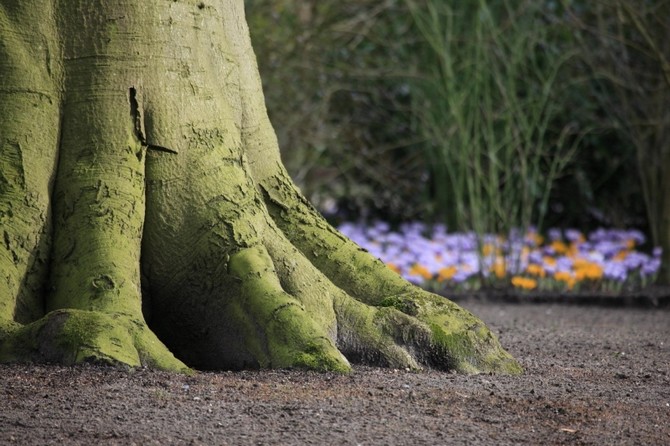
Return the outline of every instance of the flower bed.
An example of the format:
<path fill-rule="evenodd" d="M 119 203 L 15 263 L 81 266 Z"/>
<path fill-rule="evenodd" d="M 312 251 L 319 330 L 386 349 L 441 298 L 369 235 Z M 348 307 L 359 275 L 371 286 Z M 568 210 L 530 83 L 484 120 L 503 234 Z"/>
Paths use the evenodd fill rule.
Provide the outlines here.
<path fill-rule="evenodd" d="M 646 241 L 641 231 L 627 230 L 599 229 L 587 235 L 575 230 L 550 230 L 545 237 L 532 230 L 524 234 L 514 231 L 506 237 L 490 235 L 479 237 L 474 233 L 448 233 L 444 225 L 429 226 L 418 222 L 407 223 L 394 230 L 384 221 L 369 225 L 346 223 L 339 227 L 340 231 L 411 282 L 434 291 L 453 290 L 478 290 L 484 287 L 502 288 L 511 286 L 520 291 L 601 292 L 614 293 L 641 289 L 654 281 L 661 264 L 659 247 L 650 254 L 638 250 Z"/>

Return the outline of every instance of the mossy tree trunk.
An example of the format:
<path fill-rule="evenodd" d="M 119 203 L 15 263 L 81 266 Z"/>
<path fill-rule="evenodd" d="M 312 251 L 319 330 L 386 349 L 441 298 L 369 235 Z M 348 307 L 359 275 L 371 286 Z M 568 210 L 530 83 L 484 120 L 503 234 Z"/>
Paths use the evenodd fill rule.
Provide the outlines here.
<path fill-rule="evenodd" d="M 412 368 L 430 367 L 467 372 L 487 371 L 518 372 L 520 368 L 480 320 L 449 301 L 412 286 L 329 226 L 298 192 L 280 161 L 275 135 L 267 117 L 258 72 L 245 21 L 242 0 L 149 0 L 145 1 L 3 0 L 0 5 L 0 212 L 0 361 L 50 361 L 68 364 L 91 361 L 188 371 L 188 367 L 220 369 L 287 367 L 348 371 L 352 362 Z"/>

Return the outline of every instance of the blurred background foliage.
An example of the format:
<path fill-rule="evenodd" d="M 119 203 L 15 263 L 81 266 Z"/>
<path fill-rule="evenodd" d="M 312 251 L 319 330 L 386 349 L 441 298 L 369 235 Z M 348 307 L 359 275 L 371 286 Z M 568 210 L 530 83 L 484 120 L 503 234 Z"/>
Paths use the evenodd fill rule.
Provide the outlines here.
<path fill-rule="evenodd" d="M 472 220 L 472 206 L 489 207 L 487 200 L 454 202 L 459 187 L 445 171 L 454 161 L 453 153 L 470 154 L 476 144 L 483 151 L 455 170 L 490 174 L 489 167 L 497 165 L 504 174 L 528 156 L 536 157 L 534 171 L 496 179 L 488 186 L 517 183 L 517 189 L 538 189 L 522 205 L 533 209 L 528 223 L 589 230 L 599 226 L 636 227 L 661 240 L 659 227 L 670 192 L 665 193 L 664 168 L 669 163 L 670 61 L 670 0 L 546 0 L 538 1 L 470 0 L 246 0 L 247 16 L 262 78 L 270 117 L 276 130 L 286 166 L 307 197 L 329 217 L 338 220 L 382 219 L 391 223 L 417 219 L 449 222 L 452 229 L 467 229 L 467 220 L 453 218 L 465 215 Z M 510 144 L 505 163 L 489 151 L 506 138 Z M 486 219 L 502 218 L 509 202 Z M 477 85 L 486 66 L 493 74 Z M 559 158 L 565 161 L 552 174 L 551 167 Z M 546 103 L 539 105 L 533 100 L 546 97 Z"/>
<path fill-rule="evenodd" d="M 380 218 L 391 220 L 405 220 L 419 217 L 428 202 L 426 165 L 418 144 L 422 138 L 413 127 L 407 78 L 412 70 L 403 45 L 411 38 L 411 19 L 400 1 L 357 0 L 319 1 L 247 0 L 247 17 L 263 81 L 269 115 L 277 133 L 285 165 L 298 185 L 313 204 L 326 213 L 343 219 Z"/>

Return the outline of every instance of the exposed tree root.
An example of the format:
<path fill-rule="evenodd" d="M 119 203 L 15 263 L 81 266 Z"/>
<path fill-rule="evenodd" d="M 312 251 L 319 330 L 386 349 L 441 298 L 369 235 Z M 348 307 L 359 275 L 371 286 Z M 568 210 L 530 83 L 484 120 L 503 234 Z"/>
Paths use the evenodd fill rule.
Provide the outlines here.
<path fill-rule="evenodd" d="M 138 320 L 122 314 L 109 314 L 97 311 L 66 309 L 52 311 L 37 321 L 8 332 L 0 345 L 0 358 L 5 362 L 26 361 L 64 364 L 69 365 L 87 362 L 101 363 L 134 367 L 144 366 L 189 373 L 190 369 L 172 355 L 172 354 L 148 328 L 142 319 Z"/>

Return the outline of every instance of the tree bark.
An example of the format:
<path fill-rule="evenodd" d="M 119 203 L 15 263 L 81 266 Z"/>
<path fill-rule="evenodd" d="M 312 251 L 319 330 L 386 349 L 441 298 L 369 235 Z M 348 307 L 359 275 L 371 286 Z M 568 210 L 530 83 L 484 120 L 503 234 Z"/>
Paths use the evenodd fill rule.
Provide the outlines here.
<path fill-rule="evenodd" d="M 480 320 L 449 301 L 412 286 L 332 228 L 303 198 L 281 164 L 276 138 L 266 112 L 255 58 L 249 39 L 242 0 L 153 0 L 143 1 L 30 0 L 1 2 L 0 9 L 0 146 L 0 219 L 4 239 L 0 249 L 0 361 L 49 361 L 69 364 L 90 361 L 178 370 L 301 367 L 348 372 L 351 361 L 394 367 L 429 367 L 466 372 L 491 371 L 514 373 L 521 370 Z"/>

